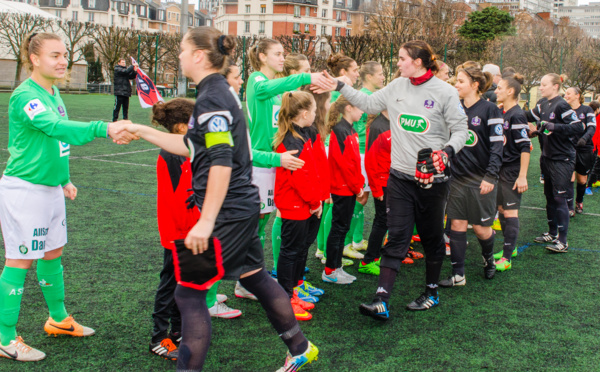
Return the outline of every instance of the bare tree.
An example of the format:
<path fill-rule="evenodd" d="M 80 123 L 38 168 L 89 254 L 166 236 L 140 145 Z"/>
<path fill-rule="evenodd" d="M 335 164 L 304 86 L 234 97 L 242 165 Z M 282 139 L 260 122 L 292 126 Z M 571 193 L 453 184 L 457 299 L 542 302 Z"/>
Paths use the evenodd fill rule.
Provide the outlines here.
<path fill-rule="evenodd" d="M 163 40 L 160 45 L 166 52 L 160 60 L 159 64 L 163 83 L 167 83 L 166 74 L 168 72 L 174 73 L 174 77 L 178 77 L 180 66 L 179 60 L 180 44 L 182 39 L 182 35 L 178 34 L 165 34 Z"/>
<path fill-rule="evenodd" d="M 85 59 L 84 50 L 87 41 L 97 28 L 95 24 L 88 22 L 80 22 L 59 20 L 53 24 L 63 35 L 68 54 L 68 59 L 66 83 L 66 90 L 68 91 L 70 87 L 72 69 L 74 64 Z"/>
<path fill-rule="evenodd" d="M 112 80 L 113 76 L 114 66 L 118 63 L 119 59 L 128 54 L 132 55 L 133 36 L 133 32 L 129 29 L 114 27 L 99 26 L 92 37 L 96 44 L 96 49 L 100 55 L 104 63 L 105 72 L 107 77 Z M 133 48 L 135 52 L 135 45 Z"/>
<path fill-rule="evenodd" d="M 30 14 L 19 14 L 21 13 L 9 14 L 5 13 L 3 17 L 0 18 L 0 41 L 4 44 L 9 46 L 12 53 L 15 57 L 17 62 L 15 74 L 15 81 L 19 82 L 23 65 L 21 59 L 22 50 L 21 48 L 26 37 L 34 31 L 42 31 L 48 28 L 49 24 L 48 20 L 39 16 L 34 16 Z"/>

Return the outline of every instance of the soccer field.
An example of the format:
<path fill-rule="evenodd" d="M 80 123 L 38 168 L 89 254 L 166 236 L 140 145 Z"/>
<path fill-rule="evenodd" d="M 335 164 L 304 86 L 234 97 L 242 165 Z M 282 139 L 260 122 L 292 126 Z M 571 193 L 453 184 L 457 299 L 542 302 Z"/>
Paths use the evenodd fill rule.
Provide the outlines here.
<path fill-rule="evenodd" d="M 320 349 L 319 360 L 303 370 L 310 371 L 454 371 L 484 369 L 511 371 L 536 370 L 598 370 L 600 363 L 600 327 L 598 306 L 600 246 L 596 228 L 600 228 L 600 194 L 586 195 L 584 213 L 571 219 L 568 254 L 552 254 L 532 241 L 536 235 L 546 231 L 545 201 L 539 181 L 539 144 L 536 140 L 529 173 L 530 190 L 524 195 L 518 256 L 513 261 L 513 269 L 497 275 L 491 282 L 484 279 L 479 244 L 470 232 L 466 266 L 467 287 L 440 289 L 440 306 L 425 312 L 407 312 L 404 307 L 423 291 L 425 265 L 422 259 L 401 269 L 390 304 L 392 319 L 384 324 L 358 314 L 358 304 L 372 300 L 377 281 L 376 277 L 359 274 L 355 265 L 346 270 L 359 278 L 349 287 L 323 284 L 320 278 L 323 267 L 311 248 L 307 279 L 327 291 L 313 311 L 313 320 L 300 323 L 304 333 Z M 151 313 L 163 255 L 156 226 L 155 163 L 159 150 L 148 142 L 138 141 L 126 146 L 114 145 L 110 139 L 97 139 L 88 145 L 71 147 L 71 179 L 79 190 L 77 200 L 67 202 L 69 242 L 63 255 L 67 310 L 80 322 L 95 329 L 96 336 L 83 339 L 48 337 L 42 329 L 49 313 L 37 283 L 35 269 L 29 270 L 17 330 L 27 343 L 47 353 L 45 361 L 27 364 L 0 359 L 0 371 L 151 371 L 174 370 L 175 364 L 150 354 L 148 348 L 152 326 Z M 258 302 L 234 298 L 234 282 L 224 282 L 218 291 L 229 296 L 228 305 L 243 311 L 243 316 L 234 320 L 213 319 L 212 342 L 205 371 L 274 371 L 283 365 L 286 349 L 271 327 Z M 70 119 L 85 121 L 111 118 L 114 97 L 94 95 L 63 95 Z M 4 170 L 7 159 L 9 93 L 0 93 L 0 170 Z M 141 110 L 135 96 L 130 102 L 130 120 L 148 125 L 150 110 Z M 368 235 L 374 211 L 371 199 L 365 211 L 365 239 Z M 267 269 L 272 267 L 269 223 L 265 253 Z M 441 277 L 450 275 L 450 262 L 446 259 Z M 503 246 L 501 232 L 496 239 L 496 252 Z M 418 242 L 414 248 L 423 252 Z"/>

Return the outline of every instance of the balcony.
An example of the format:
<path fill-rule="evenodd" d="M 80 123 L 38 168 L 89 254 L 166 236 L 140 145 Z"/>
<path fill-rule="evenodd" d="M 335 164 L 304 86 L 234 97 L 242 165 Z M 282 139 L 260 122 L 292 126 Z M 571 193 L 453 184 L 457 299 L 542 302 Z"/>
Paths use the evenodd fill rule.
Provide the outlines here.
<path fill-rule="evenodd" d="M 294 4 L 311 5 L 317 6 L 318 4 L 318 0 L 273 0 L 274 3 L 290 3 Z"/>

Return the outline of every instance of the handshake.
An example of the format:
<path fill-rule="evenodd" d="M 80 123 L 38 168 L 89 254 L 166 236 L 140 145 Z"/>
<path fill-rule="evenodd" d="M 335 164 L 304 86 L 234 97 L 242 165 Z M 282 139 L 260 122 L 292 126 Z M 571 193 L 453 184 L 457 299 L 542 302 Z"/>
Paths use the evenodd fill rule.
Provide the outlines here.
<path fill-rule="evenodd" d="M 114 142 L 118 144 L 123 145 L 129 144 L 133 140 L 139 140 L 140 136 L 137 134 L 136 125 L 129 120 L 123 120 L 109 123 L 108 130 L 108 135 Z"/>
<path fill-rule="evenodd" d="M 448 154 L 443 150 L 434 151 L 430 148 L 423 148 L 418 152 L 415 176 L 415 180 L 421 188 L 428 189 L 432 187 L 434 178 L 434 174 L 442 174 L 447 167 L 449 160 Z"/>

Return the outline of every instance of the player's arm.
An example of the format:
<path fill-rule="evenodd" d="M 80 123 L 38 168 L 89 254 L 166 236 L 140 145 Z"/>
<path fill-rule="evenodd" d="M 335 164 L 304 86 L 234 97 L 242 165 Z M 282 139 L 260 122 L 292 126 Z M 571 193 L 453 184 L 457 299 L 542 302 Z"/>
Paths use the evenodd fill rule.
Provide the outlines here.
<path fill-rule="evenodd" d="M 189 151 L 184 141 L 184 135 L 167 133 L 149 127 L 144 125 L 136 124 L 130 124 L 125 126 L 125 130 L 132 134 L 142 138 L 147 141 L 173 154 L 189 157 Z"/>
<path fill-rule="evenodd" d="M 312 77 L 310 76 L 315 74 L 302 73 L 300 74 L 295 74 L 287 77 L 268 80 L 265 79 L 261 76 L 255 76 L 254 90 L 256 97 L 260 100 L 265 100 L 283 93 L 294 90 L 304 85 L 311 84 Z"/>

